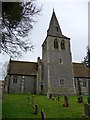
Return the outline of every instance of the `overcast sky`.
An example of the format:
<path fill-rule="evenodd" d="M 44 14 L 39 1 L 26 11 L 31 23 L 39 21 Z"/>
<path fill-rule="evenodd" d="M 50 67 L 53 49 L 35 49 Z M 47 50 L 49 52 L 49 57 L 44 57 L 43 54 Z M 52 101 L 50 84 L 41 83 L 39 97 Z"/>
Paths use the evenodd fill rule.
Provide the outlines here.
<path fill-rule="evenodd" d="M 41 46 L 46 36 L 48 27 L 49 27 L 49 24 L 53 10 L 53 8 L 54 8 L 56 15 L 62 31 L 64 35 L 71 38 L 71 45 L 72 57 L 72 61 L 77 62 L 81 62 L 83 59 L 86 53 L 86 47 L 88 44 L 88 0 L 54 0 L 41 0 L 39 1 L 43 1 L 39 3 L 42 4 L 43 4 L 43 10 L 41 15 L 39 16 L 38 21 L 35 25 L 33 30 L 31 36 L 29 36 L 29 38 L 35 46 L 33 53 L 29 53 L 25 54 L 23 58 L 19 60 L 23 60 L 36 61 L 38 56 L 42 57 L 42 50 Z"/>
<path fill-rule="evenodd" d="M 31 61 L 37 61 L 37 57 L 41 57 L 42 59 L 42 50 L 41 46 L 46 37 L 47 33 L 47 28 L 48 30 L 50 20 L 52 15 L 53 10 L 53 8 L 55 12 L 59 23 L 63 34 L 71 39 L 70 43 L 71 42 L 72 60 L 74 62 L 79 62 L 83 61 L 84 56 L 85 58 L 86 52 L 86 47 L 88 44 L 88 0 L 37 0 L 40 1 L 36 3 L 39 5 L 43 5 L 43 9 L 40 16 L 38 16 L 38 21 L 35 23 L 34 28 L 31 32 L 27 38 L 31 40 L 32 44 L 35 46 L 33 52 L 29 52 L 26 54 L 24 54 L 22 58 L 18 60 Z M 0 62 L 4 62 L 8 60 L 9 60 L 7 55 L 3 56 L 0 55 Z"/>

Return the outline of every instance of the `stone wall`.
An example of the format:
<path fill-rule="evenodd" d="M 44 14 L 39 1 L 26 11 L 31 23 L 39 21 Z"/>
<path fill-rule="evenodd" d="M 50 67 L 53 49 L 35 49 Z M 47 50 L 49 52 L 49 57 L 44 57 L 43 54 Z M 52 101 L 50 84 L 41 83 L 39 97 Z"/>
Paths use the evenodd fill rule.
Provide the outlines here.
<path fill-rule="evenodd" d="M 65 92 L 68 94 L 74 94 L 74 86 L 73 86 L 74 84 L 72 72 L 72 58 L 70 48 L 70 40 L 60 38 L 49 36 L 47 38 L 47 49 L 43 56 L 42 60 L 44 65 L 44 81 L 45 89 L 47 92 L 47 88 L 50 93 L 63 94 L 65 94 Z M 54 40 L 57 39 L 58 41 L 58 49 L 55 49 L 54 46 Z M 65 50 L 62 50 L 61 47 L 61 41 L 64 40 L 65 42 Z M 63 85 L 60 84 L 60 79 L 63 79 Z M 62 63 L 60 63 L 60 58 L 62 61 Z"/>
<path fill-rule="evenodd" d="M 16 77 L 16 75 L 11 75 L 9 81 L 10 79 L 9 84 L 9 93 L 36 93 L 36 79 L 37 81 L 36 76 L 21 76 L 17 75 L 17 83 L 13 83 L 14 77 Z"/>
<path fill-rule="evenodd" d="M 84 94 L 88 94 L 88 80 L 90 79 L 84 78 L 74 78 L 75 87 L 76 89 L 76 93 L 79 94 L 79 90 L 78 81 L 79 79 L 81 90 L 81 92 Z M 84 81 L 86 85 L 85 87 L 84 85 Z"/>

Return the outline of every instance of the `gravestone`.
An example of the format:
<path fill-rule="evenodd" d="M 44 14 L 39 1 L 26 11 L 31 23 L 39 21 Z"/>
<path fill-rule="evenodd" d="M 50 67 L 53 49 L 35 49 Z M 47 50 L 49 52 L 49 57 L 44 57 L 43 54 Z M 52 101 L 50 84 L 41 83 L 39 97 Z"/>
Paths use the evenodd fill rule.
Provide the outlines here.
<path fill-rule="evenodd" d="M 84 103 L 84 112 L 85 116 L 90 118 L 90 104 L 86 103 L 85 105 Z"/>
<path fill-rule="evenodd" d="M 90 97 L 88 97 L 88 103 L 84 104 L 84 112 L 85 116 L 90 118 Z"/>
<path fill-rule="evenodd" d="M 80 103 L 84 102 L 83 101 L 83 98 L 82 93 L 80 96 L 79 94 L 78 101 Z"/>
<path fill-rule="evenodd" d="M 66 96 L 64 96 L 64 98 L 65 104 L 64 102 L 63 107 L 69 107 L 68 97 Z"/>
<path fill-rule="evenodd" d="M 42 120 L 46 120 L 46 116 L 45 115 L 44 110 L 41 110 L 41 116 Z"/>
<path fill-rule="evenodd" d="M 38 105 L 36 103 L 33 108 L 33 114 L 37 114 L 38 112 Z"/>

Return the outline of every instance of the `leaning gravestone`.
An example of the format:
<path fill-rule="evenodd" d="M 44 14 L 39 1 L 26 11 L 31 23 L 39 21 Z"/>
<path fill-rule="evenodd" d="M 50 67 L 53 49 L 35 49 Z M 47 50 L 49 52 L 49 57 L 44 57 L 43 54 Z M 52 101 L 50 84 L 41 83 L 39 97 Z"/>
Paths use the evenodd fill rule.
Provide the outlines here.
<path fill-rule="evenodd" d="M 38 105 L 36 103 L 33 108 L 33 114 L 37 114 L 38 112 Z"/>
<path fill-rule="evenodd" d="M 46 120 L 45 114 L 43 109 L 42 111 L 41 109 L 41 116 L 42 120 Z"/>
<path fill-rule="evenodd" d="M 65 107 L 69 107 L 68 97 L 66 96 L 64 96 L 64 98 L 65 104 L 63 106 Z"/>
<path fill-rule="evenodd" d="M 88 103 L 84 104 L 84 112 L 85 116 L 90 118 L 90 97 L 88 100 Z"/>

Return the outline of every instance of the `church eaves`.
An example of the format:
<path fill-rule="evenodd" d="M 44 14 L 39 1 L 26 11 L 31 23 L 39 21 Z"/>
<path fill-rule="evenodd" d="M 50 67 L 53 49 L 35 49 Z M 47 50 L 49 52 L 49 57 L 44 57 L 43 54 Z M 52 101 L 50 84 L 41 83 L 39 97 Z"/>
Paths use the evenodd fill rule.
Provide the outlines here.
<path fill-rule="evenodd" d="M 52 16 L 50 21 L 49 28 L 47 31 L 47 35 L 52 36 L 63 38 L 69 39 L 71 39 L 63 35 L 59 24 L 55 13 L 53 9 L 53 11 Z"/>

